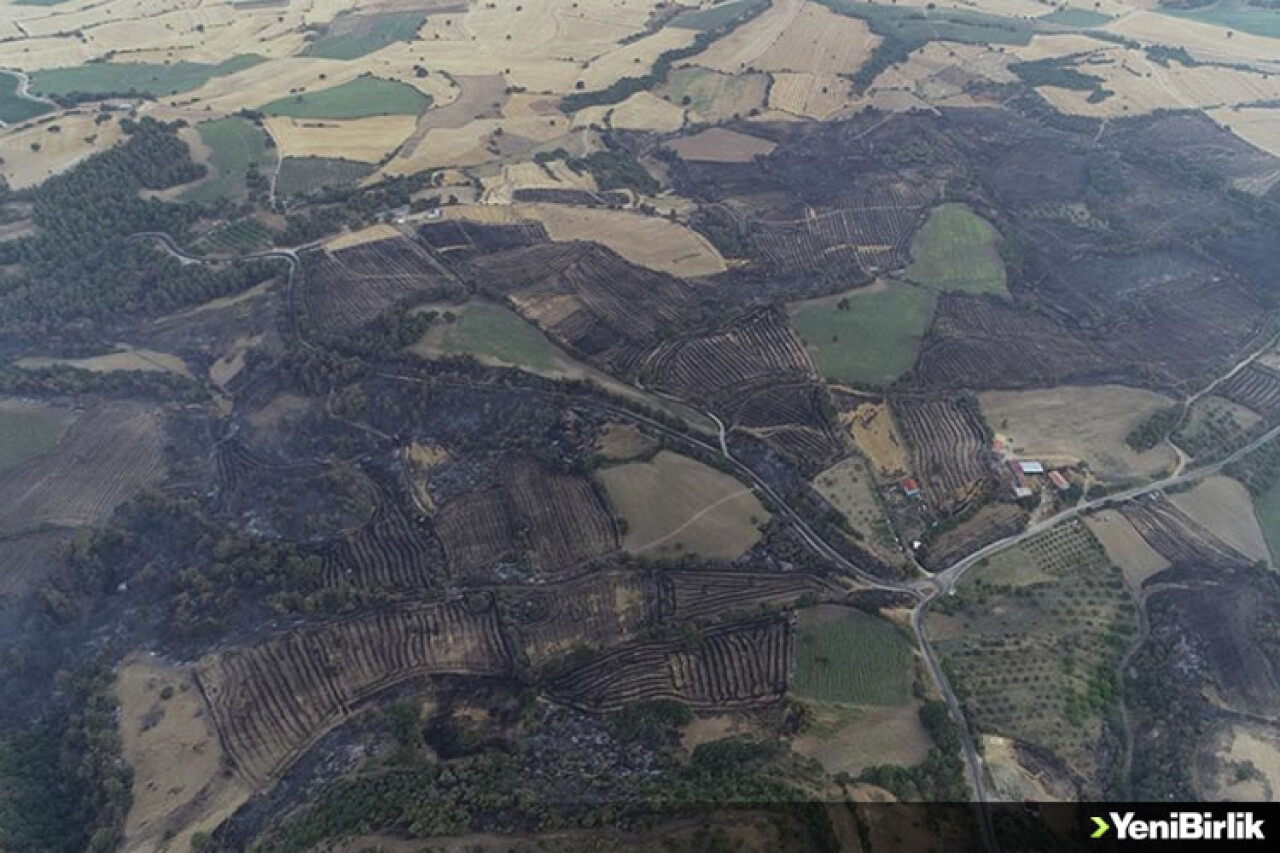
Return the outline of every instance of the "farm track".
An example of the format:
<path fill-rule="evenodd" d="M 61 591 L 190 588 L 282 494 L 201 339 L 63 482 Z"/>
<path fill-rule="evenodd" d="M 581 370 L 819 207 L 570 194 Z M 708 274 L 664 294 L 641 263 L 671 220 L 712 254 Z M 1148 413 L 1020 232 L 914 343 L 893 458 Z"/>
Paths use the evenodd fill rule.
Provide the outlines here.
<path fill-rule="evenodd" d="M 931 676 L 960 731 L 964 757 L 976 801 L 980 804 L 985 847 L 997 853 L 1000 849 L 994 830 L 983 775 L 983 766 L 966 719 L 923 627 L 930 603 L 943 594 L 950 594 L 966 572 L 984 559 L 1063 522 L 1155 492 L 1209 477 L 1280 436 L 1279 424 L 1217 462 L 1182 470 L 1168 477 L 1068 508 L 1030 526 L 1022 532 L 997 540 L 931 576 L 906 582 L 888 580 L 875 576 L 837 552 L 755 471 L 734 457 L 727 446 L 725 426 L 715 415 L 708 415 L 718 426 L 718 434 L 712 442 L 673 428 L 618 404 L 596 399 L 579 401 L 627 422 L 642 425 L 679 444 L 722 456 L 729 468 L 770 501 L 801 541 L 819 556 L 873 589 L 903 593 L 916 600 L 911 616 L 912 629 Z M 437 385 L 459 387 L 474 391 L 525 394 L 572 406 L 573 394 L 496 385 L 453 377 L 428 378 L 378 370 L 374 375 L 387 380 L 426 386 Z M 294 301 L 294 285 L 300 266 L 299 252 L 312 246 L 276 249 L 242 258 L 282 258 L 291 266 L 286 287 L 287 312 L 293 336 L 308 350 L 317 347 L 300 333 Z M 170 254 L 196 262 L 216 262 L 224 259 L 197 256 L 181 250 L 167 233 L 149 232 L 133 236 L 157 239 Z M 1210 388 L 1231 377 L 1256 356 L 1252 356 L 1231 368 L 1230 375 L 1215 379 Z"/>

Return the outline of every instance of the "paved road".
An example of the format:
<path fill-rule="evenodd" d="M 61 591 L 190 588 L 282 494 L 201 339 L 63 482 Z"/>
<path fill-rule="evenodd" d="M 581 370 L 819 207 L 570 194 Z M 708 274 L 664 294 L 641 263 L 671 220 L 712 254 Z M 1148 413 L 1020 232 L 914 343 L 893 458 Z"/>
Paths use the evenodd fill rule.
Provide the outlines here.
<path fill-rule="evenodd" d="M 934 575 L 904 583 L 875 576 L 837 552 L 759 475 L 729 452 L 725 426 L 714 414 L 706 413 L 718 427 L 715 444 L 624 407 L 594 398 L 584 402 L 615 417 L 644 426 L 676 442 L 718 455 L 759 493 L 767 498 L 810 549 L 871 588 L 907 594 L 918 601 L 911 614 L 911 626 L 934 683 L 960 730 L 963 755 L 975 798 L 979 805 L 981 828 L 987 850 L 999 853 L 983 777 L 982 763 L 959 701 L 950 686 L 923 626 L 930 603 L 942 594 L 951 594 L 964 573 L 986 558 L 1065 521 L 1081 517 L 1089 512 L 1210 476 L 1280 435 L 1280 424 L 1218 462 L 1176 472 L 1173 476 L 1073 506 L 974 552 Z M 165 233 L 149 232 L 133 236 L 156 239 L 172 255 L 195 263 L 283 257 L 290 264 L 286 300 L 293 333 L 303 346 L 315 348 L 301 333 L 294 308 L 294 282 L 300 266 L 298 252 L 316 245 L 276 249 L 237 258 L 195 255 L 182 249 Z M 430 386 L 453 385 L 483 392 L 520 393 L 564 401 L 565 394 L 529 388 L 495 385 L 456 378 L 418 376 L 388 372 L 376 373 L 384 379 Z M 1256 353 L 1232 368 L 1231 372 L 1215 381 L 1212 387 L 1239 371 L 1256 357 Z"/>

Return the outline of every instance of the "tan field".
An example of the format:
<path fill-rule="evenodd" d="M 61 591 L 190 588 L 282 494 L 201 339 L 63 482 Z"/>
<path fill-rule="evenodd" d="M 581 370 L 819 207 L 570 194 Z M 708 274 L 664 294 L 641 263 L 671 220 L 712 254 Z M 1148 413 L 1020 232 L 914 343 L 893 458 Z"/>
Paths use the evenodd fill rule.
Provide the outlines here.
<path fill-rule="evenodd" d="M 667 101 L 649 92 L 640 92 L 611 108 L 608 114 L 609 125 L 615 129 L 632 130 L 645 130 L 659 132 L 673 132 L 680 129 L 685 123 L 685 112 L 683 108 Z"/>
<path fill-rule="evenodd" d="M 631 426 L 616 422 L 610 422 L 597 439 L 596 450 L 602 457 L 612 460 L 629 460 L 647 453 L 657 447 L 655 440 Z"/>
<path fill-rule="evenodd" d="M 1251 498 L 1244 486 L 1234 479 L 1224 476 L 1216 475 L 1202 480 L 1188 491 L 1169 496 L 1174 505 L 1246 556 L 1256 560 L 1269 560 L 1269 552 L 1254 512 Z"/>
<path fill-rule="evenodd" d="M 594 58 L 580 74 L 578 79 L 583 83 L 585 91 L 595 91 L 605 88 L 620 78 L 637 75 L 637 69 L 648 70 L 661 53 L 685 47 L 694 41 L 696 30 L 666 27 L 653 34 L 624 45 L 615 46 Z"/>
<path fill-rule="evenodd" d="M 749 67 L 767 71 L 781 71 L 804 72 L 825 75 L 852 74 L 860 68 L 881 39 L 872 34 L 864 21 L 835 13 L 815 3 L 804 3 L 789 24 L 767 48 L 749 63 Z"/>
<path fill-rule="evenodd" d="M 850 82 L 842 77 L 807 73 L 774 73 L 772 86 L 769 93 L 768 105 L 771 109 L 797 116 L 818 119 L 827 119 L 855 103 Z"/>
<path fill-rule="evenodd" d="M 332 120 L 281 118 L 269 118 L 265 120 L 268 130 L 277 143 L 282 156 L 295 157 L 309 156 L 342 158 L 363 162 L 377 162 L 394 150 L 413 132 L 416 122 L 414 116 L 394 115 L 342 121 Z"/>
<path fill-rule="evenodd" d="M 1205 799 L 1216 801 L 1257 802 L 1273 802 L 1280 791 L 1280 737 L 1260 726 L 1236 724 L 1228 726 L 1214 741 L 1221 746 L 1214 756 L 1219 765 L 1219 772 L 1203 786 Z"/>
<path fill-rule="evenodd" d="M 1174 61 L 1167 67 L 1148 59 L 1142 51 L 1116 47 L 1109 47 L 1094 54 L 1089 61 L 1075 64 L 1080 71 L 1102 78 L 1104 87 L 1115 94 L 1097 103 L 1088 103 L 1089 92 L 1046 86 L 1038 87 L 1038 91 L 1060 111 L 1071 114 L 1104 117 L 1145 113 L 1161 109 L 1214 108 L 1280 98 L 1280 76 L 1233 68 L 1203 65 L 1189 68 Z"/>
<path fill-rule="evenodd" d="M 1105 27 L 1108 31 L 1149 44 L 1175 45 L 1185 47 L 1197 60 L 1230 63 L 1244 63 L 1272 71 L 1280 71 L 1280 56 L 1274 39 L 1238 32 L 1228 35 L 1228 30 L 1214 25 L 1148 11 L 1138 10 L 1119 18 Z"/>
<path fill-rule="evenodd" d="M 1067 386 L 1045 390 L 988 392 L 978 395 L 981 409 L 994 430 L 1012 444 L 1013 451 L 1019 455 L 1042 457 L 1049 464 L 1073 464 L 1082 460 L 1088 463 L 1093 472 L 1103 478 L 1151 476 L 1176 464 L 1174 450 L 1163 445 L 1143 453 L 1134 452 L 1124 441 L 1126 435 L 1153 412 L 1172 404 L 1173 400 L 1153 392 L 1114 385 L 1097 386 Z"/>
<path fill-rule="evenodd" d="M 168 851 L 187 853 L 193 833 L 212 830 L 248 798 L 252 790 L 235 776 L 223 773 L 223 755 L 206 706 L 188 668 L 169 664 L 151 655 L 137 654 L 125 659 L 118 672 L 117 693 L 120 706 L 119 728 L 124 759 L 133 770 L 132 805 L 126 819 L 124 850 L 133 853 Z"/>
<path fill-rule="evenodd" d="M 712 128 L 694 135 L 681 138 L 668 145 L 684 160 L 699 161 L 739 163 L 752 161 L 756 156 L 766 156 L 776 148 L 776 144 L 771 141 L 721 128 Z"/>
<path fill-rule="evenodd" d="M 788 27 L 793 23 L 808 4 L 802 0 L 775 0 L 764 12 L 726 36 L 716 40 L 707 49 L 690 60 L 692 64 L 728 73 L 737 73 L 748 68 L 782 38 Z"/>
<path fill-rule="evenodd" d="M 1133 526 L 1116 510 L 1106 509 L 1085 518 L 1086 525 L 1103 545 L 1110 560 L 1121 569 L 1130 587 L 1137 590 L 1150 577 L 1170 567 L 1171 563 L 1164 557 L 1149 546 Z"/>
<path fill-rule="evenodd" d="M 122 345 L 118 352 L 78 359 L 65 359 L 34 357 L 23 358 L 15 362 L 15 366 L 34 369 L 56 365 L 63 365 L 97 373 L 124 371 L 140 371 L 144 372 L 165 371 L 175 373 L 188 378 L 194 378 L 184 361 L 173 355 L 145 349 L 136 349 Z"/>
<path fill-rule="evenodd" d="M 856 444 L 876 468 L 877 476 L 884 478 L 895 478 L 905 476 L 908 467 L 905 446 L 897 431 L 886 403 L 867 403 L 860 404 L 853 412 L 841 413 L 839 418 L 849 431 Z"/>
<path fill-rule="evenodd" d="M 326 242 L 325 249 L 330 252 L 335 252 L 363 244 L 401 236 L 399 231 L 392 225 L 385 223 L 379 223 L 362 229 L 345 233 Z"/>
<path fill-rule="evenodd" d="M 856 102 L 858 106 L 869 105 L 889 111 L 903 111 L 928 106 L 974 106 L 982 102 L 968 91 L 972 83 L 1009 83 L 1017 78 L 1007 67 L 1015 58 L 1000 49 L 977 45 L 931 42 L 910 55 L 905 63 L 887 69 L 876 78 L 865 97 Z"/>
<path fill-rule="evenodd" d="M 14 129 L 0 132 L 0 174 L 14 190 L 27 188 L 68 169 L 95 153 L 108 149 L 124 136 L 116 119 L 99 124 L 95 123 L 95 114 L 87 112 L 66 112 L 50 118 L 43 116 L 40 123 L 26 130 Z"/>
<path fill-rule="evenodd" d="M 622 211 L 547 204 L 519 204 L 515 205 L 478 205 L 449 207 L 444 210 L 445 216 L 495 224 L 512 223 L 524 219 L 535 219 L 543 224 L 553 241 L 589 240 L 601 243 L 633 263 L 678 276 L 695 278 L 722 272 L 727 268 L 724 259 L 704 237 L 686 226 L 663 218 Z"/>
<path fill-rule="evenodd" d="M 818 474 L 812 482 L 814 489 L 848 520 L 850 526 L 864 537 L 859 544 L 890 564 L 902 562 L 902 553 L 882 540 L 876 533 L 876 525 L 887 525 L 886 517 L 876 494 L 874 480 L 865 461 L 860 456 L 854 456 L 840 462 Z"/>
<path fill-rule="evenodd" d="M 997 735 L 982 734 L 983 763 L 990 777 L 995 798 L 1004 802 L 1045 802 L 1068 801 L 1074 799 L 1070 785 L 1051 778 L 1044 773 L 1034 774 L 1018 760 L 1014 740 Z"/>
<path fill-rule="evenodd" d="M 576 173 L 560 159 L 546 164 L 526 162 L 503 165 L 497 174 L 480 177 L 484 188 L 482 198 L 486 205 L 508 205 L 513 202 L 514 192 L 519 189 L 542 188 L 579 189 L 595 192 L 598 188 L 593 176 L 588 172 Z"/>
<path fill-rule="evenodd" d="M 692 553 L 711 559 L 734 559 L 751 547 L 760 537 L 758 526 L 767 521 L 769 515 L 750 488 L 727 475 L 687 457 L 664 450 L 650 462 L 629 464 L 602 469 L 596 474 L 604 486 L 615 512 L 628 522 L 622 546 L 629 552 L 655 558 L 673 558 Z"/>
<path fill-rule="evenodd" d="M 1241 108 L 1221 108 L 1208 111 L 1210 116 L 1250 144 L 1270 154 L 1280 157 L 1280 108 Z"/>
<path fill-rule="evenodd" d="M 525 97 L 513 97 L 503 101 L 500 114 L 493 115 L 492 104 L 476 106 L 487 108 L 489 117 L 462 120 L 456 125 L 451 121 L 448 126 L 437 126 L 430 121 L 433 111 L 427 111 L 422 120 L 428 128 L 420 137 L 415 133 L 403 152 L 384 167 L 382 173 L 394 175 L 412 174 L 427 168 L 464 167 L 505 159 L 519 152 L 526 153 L 536 146 L 554 142 L 568 145 L 569 119 L 557 110 L 540 106 L 546 99 Z"/>
<path fill-rule="evenodd" d="M 920 721 L 917 702 L 911 702 L 897 708 L 853 708 L 817 702 L 804 702 L 812 716 L 808 727 L 791 742 L 792 749 L 799 754 L 818 761 L 829 774 L 844 772 L 856 776 L 869 767 L 886 764 L 912 766 L 925 760 L 932 742 Z"/>

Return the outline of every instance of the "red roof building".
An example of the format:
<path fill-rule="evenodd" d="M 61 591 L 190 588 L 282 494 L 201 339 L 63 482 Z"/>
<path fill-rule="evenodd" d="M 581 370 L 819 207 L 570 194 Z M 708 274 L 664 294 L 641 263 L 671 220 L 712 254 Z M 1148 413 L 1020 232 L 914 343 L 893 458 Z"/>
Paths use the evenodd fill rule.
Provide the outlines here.
<path fill-rule="evenodd" d="M 1061 491 L 1064 491 L 1070 488 L 1070 484 L 1060 472 L 1056 471 L 1051 471 L 1048 476 L 1049 480 L 1055 488 Z"/>

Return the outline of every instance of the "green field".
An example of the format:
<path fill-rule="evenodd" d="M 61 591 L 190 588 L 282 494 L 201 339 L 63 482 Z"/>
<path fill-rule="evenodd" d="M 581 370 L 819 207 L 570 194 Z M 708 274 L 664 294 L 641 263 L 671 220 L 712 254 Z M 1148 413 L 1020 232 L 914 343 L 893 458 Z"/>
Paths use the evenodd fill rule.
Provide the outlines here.
<path fill-rule="evenodd" d="M 74 414 L 68 410 L 38 409 L 32 407 L 10 408 L 0 403 L 0 471 L 6 471 L 51 450 L 56 446 L 74 418 Z"/>
<path fill-rule="evenodd" d="M 346 83 L 316 92 L 293 95 L 273 101 L 263 106 L 261 110 L 268 115 L 320 119 L 352 119 L 383 115 L 418 115 L 430 105 L 431 98 L 410 85 L 371 76 L 363 76 Z"/>
<path fill-rule="evenodd" d="M 920 340 L 927 330 L 933 314 L 935 295 L 926 289 L 899 282 L 890 282 L 882 289 L 865 288 L 829 297 L 794 304 L 791 308 L 791 324 L 805 342 L 820 371 L 827 379 L 862 385 L 888 385 L 913 366 Z"/>
<path fill-rule="evenodd" d="M 670 21 L 670 26 L 680 28 L 707 31 L 716 29 L 751 11 L 767 5 L 769 0 L 732 0 L 728 2 L 724 2 L 704 10 L 688 10 L 677 15 Z"/>
<path fill-rule="evenodd" d="M 247 194 L 246 176 L 250 168 L 254 166 L 264 173 L 274 167 L 275 151 L 268 147 L 269 139 L 263 130 L 248 120 L 234 117 L 229 117 L 197 125 L 197 130 L 202 140 L 211 149 L 210 162 L 213 171 L 212 176 L 183 193 L 182 198 L 189 201 L 209 201 L 220 198 L 241 199 Z"/>
<path fill-rule="evenodd" d="M 998 249 L 1000 236 L 995 228 L 964 205 L 952 203 L 937 207 L 911 242 L 911 262 L 905 274 L 907 279 L 940 292 L 959 292 L 1008 296 L 1005 271 Z"/>
<path fill-rule="evenodd" d="M 302 194 L 329 187 L 341 187 L 353 185 L 373 171 L 373 165 L 339 158 L 311 157 L 288 157 L 283 160 L 277 179 L 276 192 L 284 196 Z"/>
<path fill-rule="evenodd" d="M 961 9 L 931 9 L 857 2 L 850 0 L 819 0 L 823 4 L 838 13 L 865 20 L 875 34 L 918 46 L 933 40 L 981 44 L 1028 44 L 1035 30 L 1034 24 L 1026 20 Z"/>
<path fill-rule="evenodd" d="M 1037 22 L 1056 24 L 1066 27 L 1087 29 L 1103 26 L 1113 20 L 1113 16 L 1074 7 L 1060 8 L 1049 14 L 1036 18 Z"/>
<path fill-rule="evenodd" d="M 324 58 L 345 60 L 354 59 L 371 53 L 397 41 L 412 41 L 427 16 L 422 12 L 407 11 L 368 15 L 342 15 L 331 24 L 323 35 L 308 46 L 302 55 Z"/>
<path fill-rule="evenodd" d="M 77 94 L 92 96 L 130 95 L 159 96 L 182 93 L 197 88 L 213 77 L 235 73 L 265 61 L 260 56 L 247 54 L 237 56 L 217 65 L 183 62 L 169 64 L 91 62 L 77 67 L 39 71 L 32 74 L 31 91 L 35 94 L 53 97 L 65 97 Z"/>
<path fill-rule="evenodd" d="M 1255 514 L 1274 562 L 1280 563 L 1280 484 L 1276 484 L 1261 494 L 1253 497 Z"/>
<path fill-rule="evenodd" d="M 49 105 L 39 101 L 17 95 L 19 78 L 8 73 L 0 72 L 0 121 L 9 124 L 17 124 L 48 112 L 53 108 Z"/>
<path fill-rule="evenodd" d="M 1166 8 L 1158 9 L 1161 13 L 1177 17 L 1192 19 L 1238 31 L 1266 37 L 1280 38 L 1280 8 L 1265 8 L 1251 5 L 1245 0 L 1220 0 L 1220 2 L 1194 9 L 1181 10 Z"/>
<path fill-rule="evenodd" d="M 245 218 L 228 223 L 203 236 L 193 244 L 193 250 L 203 254 L 240 254 L 269 247 L 272 241 L 272 232 L 255 219 Z"/>
<path fill-rule="evenodd" d="M 490 358 L 512 365 L 523 366 L 538 370 L 546 370 L 553 367 L 559 353 L 555 346 L 536 328 L 505 308 L 492 304 L 475 302 L 462 307 L 453 323 L 439 321 L 438 327 L 442 327 L 437 346 L 438 350 L 447 355 L 467 354 L 482 358 Z"/>
<path fill-rule="evenodd" d="M 911 650 L 904 635 L 890 623 L 857 610 L 840 608 L 819 608 L 802 613 L 796 644 L 796 667 L 791 689 L 799 697 L 828 702 L 865 705 L 900 705 L 909 701 L 911 676 Z"/>

